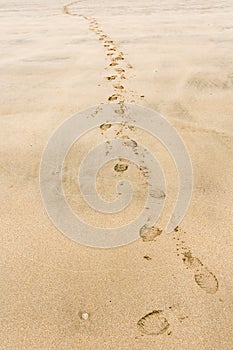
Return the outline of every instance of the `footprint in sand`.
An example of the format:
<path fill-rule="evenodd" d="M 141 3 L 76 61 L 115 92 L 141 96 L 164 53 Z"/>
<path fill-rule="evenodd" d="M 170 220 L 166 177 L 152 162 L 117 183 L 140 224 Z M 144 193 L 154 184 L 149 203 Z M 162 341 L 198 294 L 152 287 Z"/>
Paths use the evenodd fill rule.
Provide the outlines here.
<path fill-rule="evenodd" d="M 100 127 L 101 130 L 104 131 L 109 130 L 107 129 L 111 128 L 112 124 L 108 123 L 103 123 L 105 124 L 101 124 Z"/>
<path fill-rule="evenodd" d="M 113 62 L 108 65 L 110 66 L 117 66 L 119 64 L 115 62 Z"/>
<path fill-rule="evenodd" d="M 140 331 L 145 334 L 150 335 L 159 335 L 164 333 L 168 329 L 170 325 L 168 321 L 164 315 L 162 310 L 154 310 L 141 318 L 137 323 L 137 325 Z"/>
<path fill-rule="evenodd" d="M 122 68 L 117 68 L 114 70 L 118 73 L 123 73 L 126 71 Z"/>
<path fill-rule="evenodd" d="M 119 61 L 120 60 L 125 60 L 123 59 L 125 58 L 120 55 L 119 55 L 113 59 L 115 59 L 115 60 Z"/>
<path fill-rule="evenodd" d="M 124 86 L 122 85 L 114 85 L 114 88 L 119 90 L 123 90 L 124 88 Z"/>
<path fill-rule="evenodd" d="M 119 95 L 118 94 L 114 94 L 107 99 L 110 101 L 114 101 L 118 99 Z"/>
<path fill-rule="evenodd" d="M 117 172 L 123 172 L 127 170 L 128 168 L 128 164 L 124 163 L 118 163 L 114 166 L 114 170 Z"/>
<path fill-rule="evenodd" d="M 114 75 L 106 77 L 107 80 L 115 80 L 117 77 L 117 75 Z"/>
<path fill-rule="evenodd" d="M 181 240 L 180 236 L 185 233 L 178 226 L 175 230 L 176 236 L 173 237 L 174 240 L 176 240 L 176 246 L 177 254 L 178 256 L 182 255 L 182 260 L 186 267 L 194 271 L 194 279 L 197 285 L 203 290 L 207 293 L 211 294 L 215 294 L 218 291 L 219 285 L 218 281 L 215 275 L 206 267 L 204 265 L 199 259 L 194 256 L 189 248 L 185 246 L 185 241 Z"/>
<path fill-rule="evenodd" d="M 158 228 L 154 226 L 150 227 L 149 227 L 146 225 L 145 225 L 141 227 L 140 232 L 140 237 L 141 237 L 143 242 L 155 241 L 158 236 L 161 235 L 162 232 L 163 231 Z"/>
<path fill-rule="evenodd" d="M 105 35 L 101 35 L 99 38 L 99 40 L 103 40 L 108 37 Z"/>

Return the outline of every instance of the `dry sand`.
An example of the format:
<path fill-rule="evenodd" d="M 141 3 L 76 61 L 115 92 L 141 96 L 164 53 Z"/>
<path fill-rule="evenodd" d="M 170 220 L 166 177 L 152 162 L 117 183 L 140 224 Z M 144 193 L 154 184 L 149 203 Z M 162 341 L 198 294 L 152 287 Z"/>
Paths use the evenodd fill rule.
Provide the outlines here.
<path fill-rule="evenodd" d="M 1 243 L 0 302 L 0 349 L 7 350 L 100 349 L 233 350 L 233 296 L 232 233 L 233 165 L 232 160 L 233 138 L 233 36 L 232 17 L 233 7 L 231 1 L 164 1 L 142 0 L 81 1 L 68 6 L 60 0 L 40 1 L 15 0 L 10 2 L 0 1 L 1 35 L 0 78 L 1 90 L 0 101 L 1 123 Z M 121 248 L 105 250 L 84 247 L 68 239 L 55 228 L 48 218 L 41 201 L 38 178 L 41 155 L 50 135 L 59 124 L 74 113 L 100 103 L 120 100 L 141 104 L 162 113 L 179 132 L 185 141 L 193 163 L 194 187 L 192 201 L 186 216 L 178 230 L 170 235 L 156 230 L 150 234 L 150 240 L 142 239 Z M 177 186 L 176 174 L 171 162 L 154 140 L 136 131 L 134 137 L 141 137 L 153 151 L 157 150 L 167 176 L 169 199 L 159 225 L 162 230 L 170 213 Z M 79 155 L 86 153 L 96 135 L 108 135 L 108 130 L 101 133 L 97 130 L 82 139 L 79 145 Z M 71 203 L 75 207 L 73 184 L 66 175 L 63 182 Z M 138 213 L 135 201 L 124 218 L 115 216 L 112 222 L 113 226 Z M 112 163 L 102 169 L 109 182 L 112 175 Z M 104 194 L 113 187 L 100 181 L 99 190 Z M 139 185 L 137 201 L 141 204 L 144 192 Z M 82 214 L 84 220 L 90 219 L 90 214 L 83 206 Z M 93 222 L 101 224 L 104 218 L 93 215 Z M 90 314 L 85 321 L 80 315 L 86 312 Z"/>

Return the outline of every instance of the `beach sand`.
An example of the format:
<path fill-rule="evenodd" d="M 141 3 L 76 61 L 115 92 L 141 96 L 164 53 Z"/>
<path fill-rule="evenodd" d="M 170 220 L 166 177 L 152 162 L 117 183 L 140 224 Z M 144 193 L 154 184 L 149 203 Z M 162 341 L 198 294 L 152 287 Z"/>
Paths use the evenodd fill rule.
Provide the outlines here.
<path fill-rule="evenodd" d="M 1 124 L 0 132 L 1 154 L 1 236 L 0 301 L 0 349 L 7 350 L 100 349 L 233 350 L 233 289 L 232 240 L 233 164 L 232 160 L 233 140 L 233 35 L 232 16 L 233 6 L 230 0 L 193 1 L 114 0 L 97 2 L 89 0 L 66 4 L 60 0 L 40 1 L 19 1 L 5 2 L 0 0 L 1 35 L 0 78 L 1 89 L 0 102 Z M 194 180 L 193 195 L 187 214 L 177 230 L 169 235 L 164 232 L 165 225 L 171 213 L 177 191 L 177 174 L 171 160 L 157 142 L 146 134 L 135 131 L 134 138 L 139 137 L 158 156 L 165 171 L 169 194 L 158 226 L 162 231 L 158 231 L 148 239 L 141 238 L 133 243 L 116 249 L 97 249 L 80 245 L 60 233 L 48 218 L 41 199 L 39 184 L 39 171 L 41 156 L 49 138 L 56 127 L 73 114 L 99 104 L 115 101 L 134 103 L 153 109 L 163 115 L 176 129 L 184 140 L 192 160 Z M 73 182 L 66 176 L 63 184 L 74 210 L 81 208 L 82 219 L 94 225 L 118 225 L 137 215 L 144 198 L 144 189 L 138 185 L 138 194 L 125 216 L 115 215 L 113 219 L 90 211 L 84 203 L 75 203 Z M 93 130 L 78 142 L 78 162 L 90 148 L 95 138 L 108 137 L 110 130 Z M 104 176 L 99 179 L 99 192 L 111 199 L 113 165 L 110 161 L 103 169 Z M 88 319 L 81 318 L 82 313 L 88 313 Z M 72 164 L 72 153 L 66 164 Z"/>

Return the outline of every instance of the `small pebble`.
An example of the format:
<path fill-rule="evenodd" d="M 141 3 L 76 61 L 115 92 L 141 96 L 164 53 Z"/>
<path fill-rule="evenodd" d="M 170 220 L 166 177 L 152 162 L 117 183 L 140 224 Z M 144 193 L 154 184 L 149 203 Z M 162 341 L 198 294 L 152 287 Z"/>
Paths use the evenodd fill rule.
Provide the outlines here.
<path fill-rule="evenodd" d="M 87 320 L 89 318 L 89 314 L 85 312 L 84 313 L 83 312 L 81 316 L 83 320 Z"/>

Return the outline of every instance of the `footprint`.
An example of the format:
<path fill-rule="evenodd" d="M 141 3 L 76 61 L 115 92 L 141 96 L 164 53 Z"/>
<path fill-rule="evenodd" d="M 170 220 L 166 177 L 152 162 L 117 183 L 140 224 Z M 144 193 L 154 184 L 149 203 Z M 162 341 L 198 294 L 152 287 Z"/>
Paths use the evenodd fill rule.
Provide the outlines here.
<path fill-rule="evenodd" d="M 118 61 L 119 60 L 124 60 L 124 57 L 123 57 L 119 55 L 118 56 L 114 58 L 114 59 Z"/>
<path fill-rule="evenodd" d="M 211 294 L 215 294 L 217 291 L 219 286 L 218 281 L 215 275 L 206 268 L 202 268 L 201 270 L 195 272 L 194 277 L 195 281 L 198 285 L 201 288 L 207 293 Z"/>
<path fill-rule="evenodd" d="M 219 284 L 218 280 L 214 274 L 206 267 L 204 265 L 200 260 L 200 259 L 194 256 L 189 248 L 185 246 L 185 241 L 181 240 L 180 235 L 186 233 L 181 230 L 178 226 L 175 230 L 176 236 L 173 237 L 174 240 L 176 240 L 176 248 L 178 256 L 182 255 L 182 260 L 186 267 L 194 271 L 194 279 L 197 285 L 208 294 L 215 294 L 219 288 Z"/>
<path fill-rule="evenodd" d="M 112 64 L 111 62 L 109 66 L 115 66 L 119 64 L 115 62 L 112 62 Z"/>
<path fill-rule="evenodd" d="M 122 68 L 116 68 L 115 71 L 119 73 L 124 73 L 126 71 Z"/>
<path fill-rule="evenodd" d="M 137 325 L 140 331 L 145 334 L 150 335 L 158 335 L 162 334 L 168 329 L 170 325 L 168 321 L 163 314 L 163 310 L 155 310 L 142 317 L 137 323 Z"/>
<path fill-rule="evenodd" d="M 115 90 L 116 89 L 123 90 L 124 88 L 124 86 L 122 85 L 116 85 L 118 84 L 114 85 Z"/>
<path fill-rule="evenodd" d="M 115 94 L 114 94 L 107 99 L 110 101 L 114 101 L 118 99 L 119 95 Z"/>
<path fill-rule="evenodd" d="M 108 123 L 103 123 L 105 124 L 101 124 L 100 127 L 101 130 L 104 131 L 109 130 L 107 129 L 111 128 L 112 124 Z"/>
<path fill-rule="evenodd" d="M 115 75 L 110 76 L 106 77 L 107 80 L 114 80 L 118 77 Z"/>
<path fill-rule="evenodd" d="M 104 34 L 100 36 L 99 40 L 103 40 L 107 38 L 107 35 Z"/>
<path fill-rule="evenodd" d="M 145 226 L 142 226 L 139 233 L 140 233 L 140 237 L 141 237 L 143 242 L 145 242 L 154 241 L 160 234 L 161 236 L 162 230 L 154 226 L 150 227 L 147 226 L 147 225 L 143 225 Z"/>
<path fill-rule="evenodd" d="M 127 170 L 128 168 L 128 164 L 124 163 L 118 163 L 114 166 L 114 170 L 117 172 L 123 172 Z"/>

